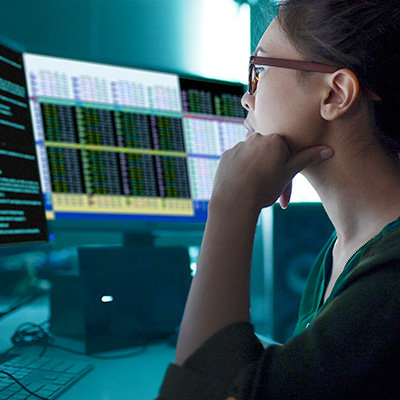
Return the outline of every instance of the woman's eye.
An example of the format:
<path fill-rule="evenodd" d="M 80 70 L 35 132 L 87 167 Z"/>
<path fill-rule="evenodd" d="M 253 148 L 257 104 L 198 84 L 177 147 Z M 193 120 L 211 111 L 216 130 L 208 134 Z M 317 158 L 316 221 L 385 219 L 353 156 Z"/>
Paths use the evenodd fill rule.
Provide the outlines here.
<path fill-rule="evenodd" d="M 264 71 L 265 68 L 263 67 L 256 67 L 256 70 L 258 74 L 259 74 Z"/>

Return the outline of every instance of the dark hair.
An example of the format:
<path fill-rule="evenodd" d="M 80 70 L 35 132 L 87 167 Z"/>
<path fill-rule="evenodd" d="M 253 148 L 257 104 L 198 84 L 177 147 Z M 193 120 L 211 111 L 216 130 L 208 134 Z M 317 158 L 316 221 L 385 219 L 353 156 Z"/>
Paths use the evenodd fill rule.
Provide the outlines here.
<path fill-rule="evenodd" d="M 277 20 L 292 43 L 304 58 L 310 60 L 352 70 L 358 77 L 362 90 L 367 93 L 372 92 L 379 96 L 382 100 L 372 102 L 376 132 L 381 143 L 392 155 L 397 155 L 400 151 L 400 0 L 282 0 L 279 5 Z"/>

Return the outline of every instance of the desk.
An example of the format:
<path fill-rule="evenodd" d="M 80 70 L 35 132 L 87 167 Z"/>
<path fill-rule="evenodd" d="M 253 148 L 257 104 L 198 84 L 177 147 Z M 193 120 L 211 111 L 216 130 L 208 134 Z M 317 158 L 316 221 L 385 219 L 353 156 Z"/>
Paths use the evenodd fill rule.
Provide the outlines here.
<path fill-rule="evenodd" d="M 145 352 L 134 357 L 112 360 L 101 360 L 90 357 L 74 355 L 59 349 L 49 348 L 44 355 L 57 358 L 81 360 L 91 363 L 95 368 L 81 380 L 59 397 L 60 400 L 82 400 L 86 399 L 101 400 L 151 400 L 156 397 L 163 377 L 168 365 L 174 359 L 175 349 L 163 343 L 149 345 Z M 49 315 L 48 299 L 42 298 L 0 320 L 0 352 L 7 350 L 11 345 L 10 338 L 19 324 L 26 322 L 40 323 L 48 319 Z M 55 343 L 69 348 L 76 351 L 83 351 L 84 346 L 82 342 L 65 338 L 56 338 Z M 21 354 L 39 354 L 42 347 L 32 346 L 17 350 Z M 136 350 L 129 349 L 123 351 L 115 352 L 111 355 L 122 355 Z"/>

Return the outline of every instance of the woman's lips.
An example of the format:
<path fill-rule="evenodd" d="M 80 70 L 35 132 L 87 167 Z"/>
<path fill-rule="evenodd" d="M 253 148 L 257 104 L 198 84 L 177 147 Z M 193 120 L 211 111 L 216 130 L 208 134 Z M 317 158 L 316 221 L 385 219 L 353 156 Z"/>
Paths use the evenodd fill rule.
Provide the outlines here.
<path fill-rule="evenodd" d="M 246 138 L 247 138 L 252 135 L 252 134 L 256 132 L 255 131 L 246 121 L 244 121 L 244 125 L 248 132 L 247 131 Z"/>

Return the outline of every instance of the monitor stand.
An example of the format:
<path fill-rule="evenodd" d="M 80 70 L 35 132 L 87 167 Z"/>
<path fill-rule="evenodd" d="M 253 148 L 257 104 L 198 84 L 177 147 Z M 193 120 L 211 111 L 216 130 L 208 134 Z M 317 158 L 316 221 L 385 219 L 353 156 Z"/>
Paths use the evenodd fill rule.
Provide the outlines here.
<path fill-rule="evenodd" d="M 155 236 L 151 233 L 125 233 L 123 237 L 123 247 L 154 247 L 155 245 Z"/>

